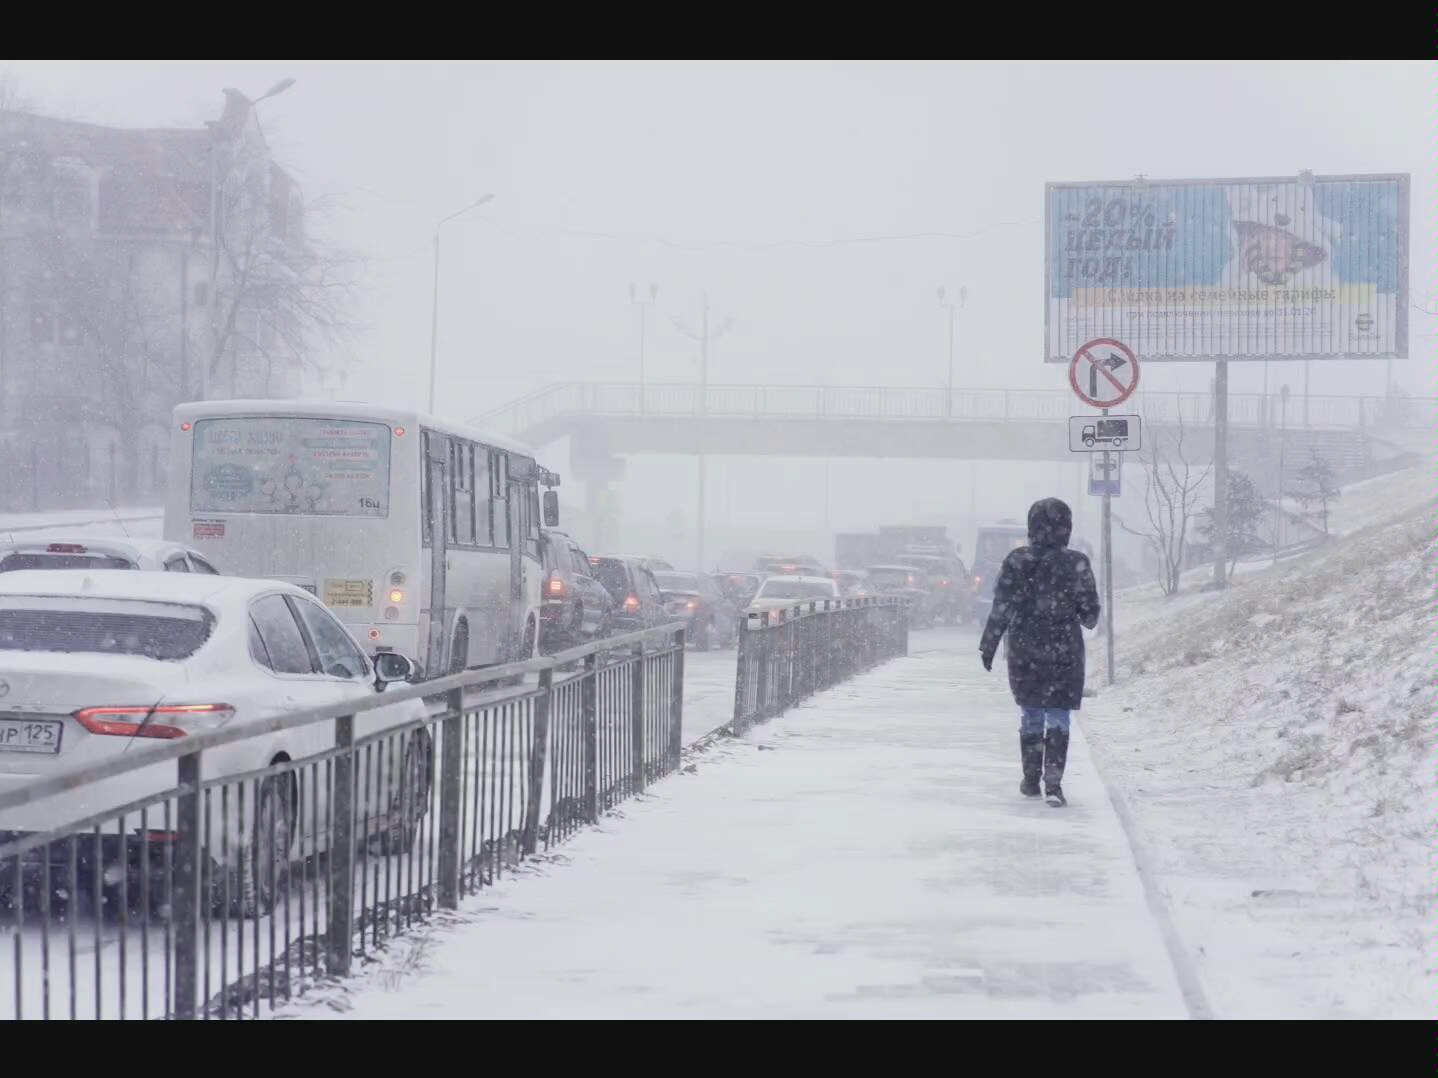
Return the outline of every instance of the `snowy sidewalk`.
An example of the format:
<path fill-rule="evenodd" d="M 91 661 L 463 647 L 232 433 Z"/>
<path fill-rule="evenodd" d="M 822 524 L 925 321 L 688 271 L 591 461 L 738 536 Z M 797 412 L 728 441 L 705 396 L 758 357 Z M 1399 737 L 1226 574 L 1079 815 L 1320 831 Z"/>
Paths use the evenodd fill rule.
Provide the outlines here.
<path fill-rule="evenodd" d="M 292 1017 L 405 1018 L 1080 1018 L 1185 1018 L 1188 1012 L 1121 828 L 1079 733 L 1071 745 L 1066 809 L 1054 809 L 1018 795 L 1017 719 L 1001 669 L 984 674 L 970 633 L 920 633 L 911 638 L 912 655 L 867 674 L 699 758 L 696 773 L 676 775 L 559 850 L 552 861 L 483 893 L 450 922 L 398 943 L 382 968 L 281 1012 Z"/>

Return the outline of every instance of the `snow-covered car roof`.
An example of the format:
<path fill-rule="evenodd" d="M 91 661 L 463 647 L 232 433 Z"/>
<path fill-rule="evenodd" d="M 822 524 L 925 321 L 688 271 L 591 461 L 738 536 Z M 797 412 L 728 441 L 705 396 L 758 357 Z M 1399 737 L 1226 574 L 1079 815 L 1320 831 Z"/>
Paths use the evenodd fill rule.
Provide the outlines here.
<path fill-rule="evenodd" d="M 912 573 L 916 567 L 912 565 L 902 564 L 881 564 L 868 567 L 866 573 L 871 573 L 881 571 Z"/>
<path fill-rule="evenodd" d="M 767 585 L 772 582 L 797 582 L 830 585 L 834 584 L 833 578 L 826 576 L 774 575 L 766 578 L 763 584 Z"/>
<path fill-rule="evenodd" d="M 274 592 L 314 597 L 298 586 L 279 581 L 185 573 L 146 573 L 76 570 L 22 570 L 0 575 L 0 598 L 7 596 L 98 598 L 128 601 L 145 601 L 203 605 L 216 609 L 241 606 L 257 595 Z"/>
<path fill-rule="evenodd" d="M 45 531 L 17 536 L 0 532 L 0 557 L 13 552 L 34 553 L 48 552 L 51 546 L 75 547 L 74 553 L 87 553 L 119 557 L 135 562 L 149 560 L 161 563 L 178 554 L 193 554 L 207 561 L 206 555 L 192 548 L 165 540 L 112 536 L 78 535 L 57 531 Z"/>

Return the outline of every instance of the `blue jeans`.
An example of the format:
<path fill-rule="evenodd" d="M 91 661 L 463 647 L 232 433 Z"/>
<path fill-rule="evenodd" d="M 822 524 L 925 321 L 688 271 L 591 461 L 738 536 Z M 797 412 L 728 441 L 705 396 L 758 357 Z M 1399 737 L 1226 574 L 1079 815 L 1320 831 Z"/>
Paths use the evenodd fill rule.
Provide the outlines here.
<path fill-rule="evenodd" d="M 1020 731 L 1022 736 L 1040 739 L 1048 729 L 1060 729 L 1067 733 L 1070 727 L 1070 711 L 1066 709 L 1050 708 L 1024 707 L 1022 711 Z"/>

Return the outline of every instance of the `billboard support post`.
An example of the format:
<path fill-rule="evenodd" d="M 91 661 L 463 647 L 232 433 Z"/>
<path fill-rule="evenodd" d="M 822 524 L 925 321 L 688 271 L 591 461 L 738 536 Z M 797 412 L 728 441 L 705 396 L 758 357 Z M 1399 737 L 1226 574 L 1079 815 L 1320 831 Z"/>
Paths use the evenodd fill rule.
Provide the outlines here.
<path fill-rule="evenodd" d="M 1228 475 L 1228 360 L 1220 356 L 1215 363 L 1213 412 L 1214 420 L 1214 443 L 1213 470 L 1215 486 L 1214 493 L 1214 586 L 1220 589 L 1226 586 L 1227 555 L 1228 499 L 1227 479 Z"/>

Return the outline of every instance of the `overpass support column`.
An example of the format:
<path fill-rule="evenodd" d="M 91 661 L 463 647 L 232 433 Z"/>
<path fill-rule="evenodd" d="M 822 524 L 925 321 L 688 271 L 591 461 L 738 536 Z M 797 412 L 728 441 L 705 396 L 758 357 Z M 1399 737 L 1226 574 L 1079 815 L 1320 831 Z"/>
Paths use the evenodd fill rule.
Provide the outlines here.
<path fill-rule="evenodd" d="M 612 552 L 622 540 L 619 534 L 621 490 L 626 468 L 624 459 L 615 455 L 610 449 L 606 428 L 597 424 L 578 431 L 572 438 L 570 448 L 570 471 L 575 480 L 584 485 L 587 514 L 592 522 L 591 552 Z"/>
<path fill-rule="evenodd" d="M 620 484 L 600 479 L 588 479 L 585 484 L 585 498 L 588 515 L 592 521 L 594 553 L 607 553 L 618 549 L 621 541 L 619 534 L 621 491 Z"/>

